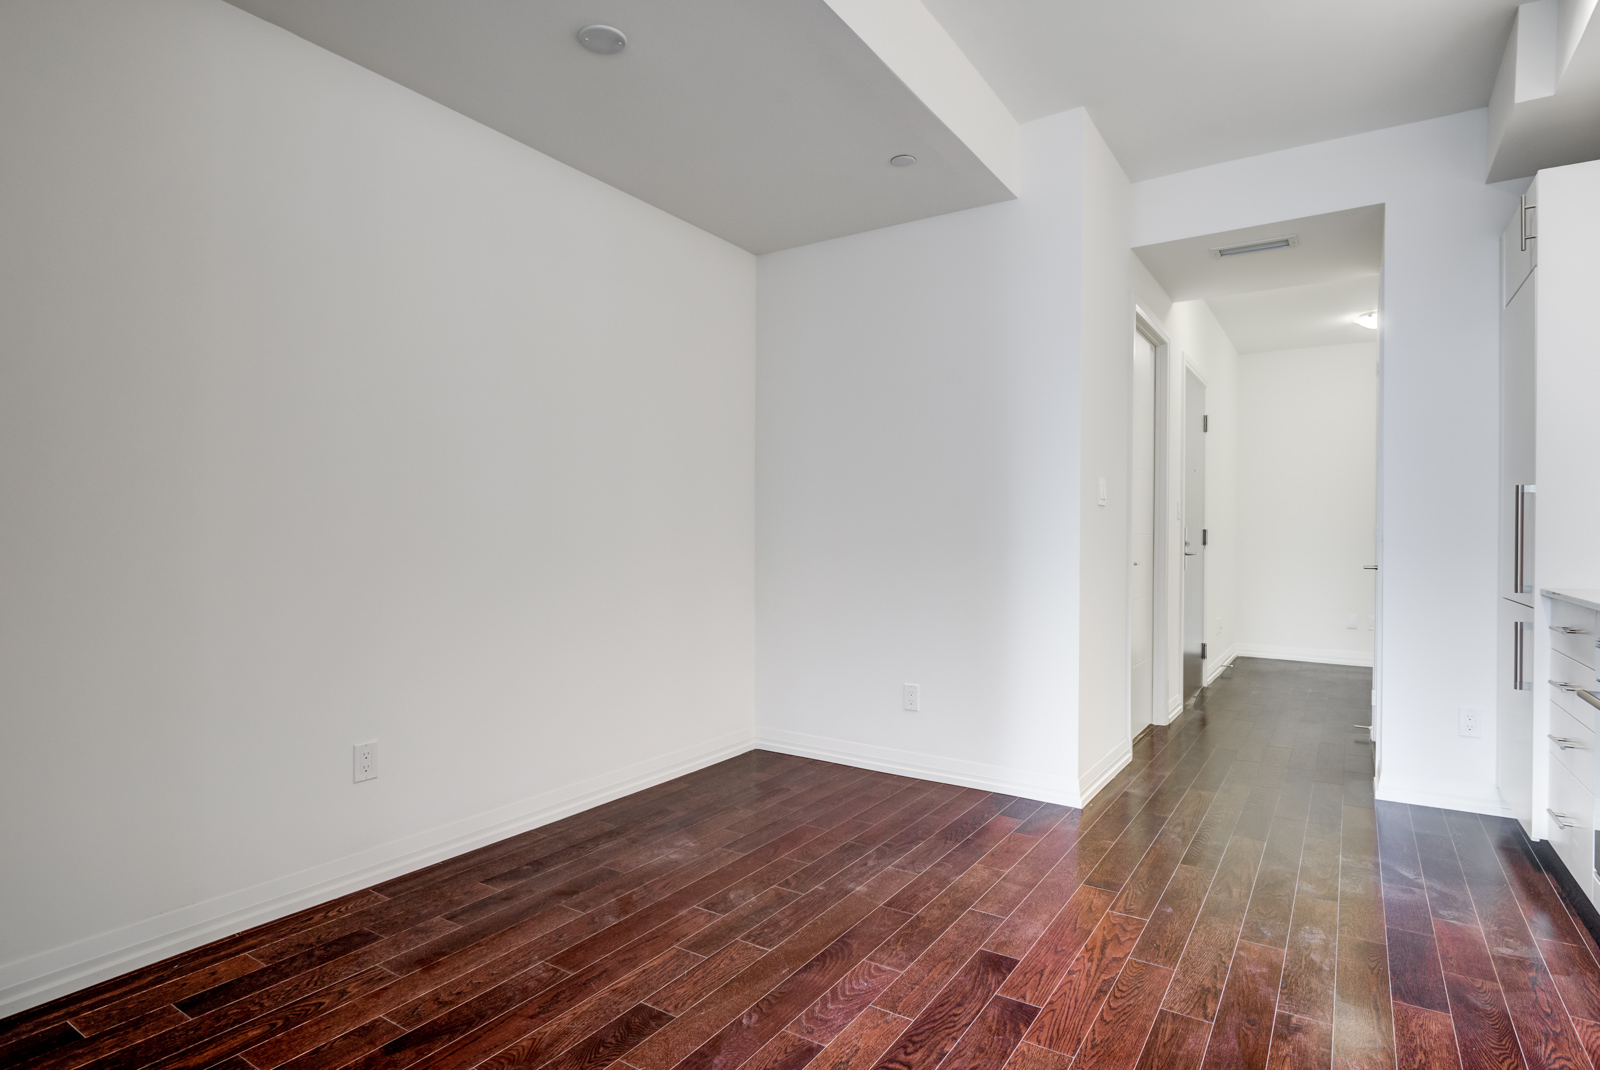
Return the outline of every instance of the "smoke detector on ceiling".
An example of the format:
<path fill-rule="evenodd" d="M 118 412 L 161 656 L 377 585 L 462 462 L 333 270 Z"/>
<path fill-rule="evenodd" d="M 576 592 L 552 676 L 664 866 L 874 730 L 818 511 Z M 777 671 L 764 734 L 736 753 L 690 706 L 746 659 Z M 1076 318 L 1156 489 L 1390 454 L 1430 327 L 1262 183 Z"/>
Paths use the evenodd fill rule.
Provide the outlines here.
<path fill-rule="evenodd" d="M 621 52 L 628 42 L 625 34 L 617 28 L 602 24 L 593 24 L 584 27 L 577 34 L 578 41 L 589 51 L 602 55 L 609 55 Z"/>
<path fill-rule="evenodd" d="M 918 161 L 915 156 L 908 154 L 901 154 L 891 157 L 889 162 L 893 166 L 902 168 L 914 165 Z"/>
<path fill-rule="evenodd" d="M 1212 247 L 1210 251 L 1213 258 L 1218 259 L 1240 255 L 1294 247 L 1298 245 L 1297 234 L 1289 235 L 1218 247 Z"/>

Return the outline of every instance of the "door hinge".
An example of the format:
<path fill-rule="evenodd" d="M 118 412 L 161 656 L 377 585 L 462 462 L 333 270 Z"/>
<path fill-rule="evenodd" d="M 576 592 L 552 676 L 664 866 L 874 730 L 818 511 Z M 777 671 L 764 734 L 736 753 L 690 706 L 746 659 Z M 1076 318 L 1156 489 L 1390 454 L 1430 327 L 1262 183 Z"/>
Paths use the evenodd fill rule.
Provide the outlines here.
<path fill-rule="evenodd" d="M 1202 546 L 1208 545 L 1208 529 L 1202 529 Z"/>
<path fill-rule="evenodd" d="M 1209 416 L 1207 414 L 1202 416 L 1202 431 L 1204 433 L 1209 431 Z"/>
<path fill-rule="evenodd" d="M 1201 645 L 1201 651 L 1200 655 L 1202 659 L 1207 659 L 1207 644 L 1203 642 Z"/>

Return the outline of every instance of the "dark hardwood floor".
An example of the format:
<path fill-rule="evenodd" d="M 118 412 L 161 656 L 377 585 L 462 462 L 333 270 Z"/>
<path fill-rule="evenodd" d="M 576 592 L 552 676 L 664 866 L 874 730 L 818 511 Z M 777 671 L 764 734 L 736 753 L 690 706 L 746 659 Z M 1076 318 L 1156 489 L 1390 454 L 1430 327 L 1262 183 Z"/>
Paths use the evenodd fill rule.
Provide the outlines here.
<path fill-rule="evenodd" d="M 1137 742 L 1133 763 L 1084 811 L 759 751 L 117 978 L 0 1023 L 0 1064 L 46 1070 L 163 1068 L 421 1070 L 434 1067 L 812 1070 L 1050 1070 L 1344 1067 L 1600 1067 L 1600 969 L 1595 946 L 1510 820 L 1372 801 L 1372 746 L 1363 741 L 1371 674 L 1367 670 L 1243 660 L 1206 693 L 1205 705 Z"/>

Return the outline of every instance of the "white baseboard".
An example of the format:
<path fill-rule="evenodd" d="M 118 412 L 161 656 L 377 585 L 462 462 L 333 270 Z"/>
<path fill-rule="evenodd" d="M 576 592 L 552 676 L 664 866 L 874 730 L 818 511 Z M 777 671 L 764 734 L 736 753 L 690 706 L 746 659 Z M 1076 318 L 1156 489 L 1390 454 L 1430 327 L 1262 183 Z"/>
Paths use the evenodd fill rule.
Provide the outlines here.
<path fill-rule="evenodd" d="M 106 979 L 542 825 L 754 749 L 750 731 L 739 731 L 523 800 L 337 860 L 0 965 L 0 1019 Z"/>
<path fill-rule="evenodd" d="M 1203 676 L 1203 686 L 1210 686 L 1232 663 L 1239 654 L 1239 649 L 1237 644 L 1215 659 L 1207 659 L 1208 663 L 1207 668 Z"/>
<path fill-rule="evenodd" d="M 1391 775 L 1381 776 L 1375 786 L 1375 798 L 1379 800 L 1498 816 L 1514 816 L 1504 804 L 1494 786 L 1443 778 L 1411 778 L 1399 779 Z"/>
<path fill-rule="evenodd" d="M 1366 667 L 1373 667 L 1372 652 L 1366 652 L 1330 649 L 1286 647 L 1270 645 L 1238 643 L 1234 648 L 1232 657 L 1255 657 L 1271 659 Z"/>
<path fill-rule="evenodd" d="M 1081 806 L 1092 800 L 1121 770 L 1131 763 L 1132 753 L 1131 746 L 1124 746 L 1103 758 L 1081 776 L 1079 793 L 1082 801 L 1071 805 Z"/>
<path fill-rule="evenodd" d="M 1077 793 L 1069 783 L 1045 783 L 1035 775 L 1004 767 L 894 748 L 886 748 L 839 739 L 757 726 L 754 747 L 921 779 L 993 791 L 1051 803 L 1081 806 Z"/>

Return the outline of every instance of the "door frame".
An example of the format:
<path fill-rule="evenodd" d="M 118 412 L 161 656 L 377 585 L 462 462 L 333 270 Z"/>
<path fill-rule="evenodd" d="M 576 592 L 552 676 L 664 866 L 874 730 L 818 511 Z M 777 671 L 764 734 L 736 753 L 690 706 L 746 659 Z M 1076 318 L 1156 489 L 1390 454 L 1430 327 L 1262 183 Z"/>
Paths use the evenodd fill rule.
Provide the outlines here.
<path fill-rule="evenodd" d="M 1152 673 L 1150 725 L 1168 726 L 1175 715 L 1167 703 L 1170 618 L 1166 606 L 1170 591 L 1169 542 L 1172 531 L 1168 508 L 1170 428 L 1168 416 L 1171 406 L 1169 394 L 1171 356 L 1170 338 L 1159 318 L 1135 302 L 1132 328 L 1126 350 L 1130 354 L 1129 373 L 1128 452 L 1131 473 L 1134 399 L 1132 389 L 1132 340 L 1140 334 L 1154 346 L 1154 494 L 1152 562 L 1153 566 Z M 1124 564 L 1128 630 L 1126 645 L 1127 714 L 1130 737 L 1132 728 L 1133 609 L 1132 540 L 1133 501 L 1129 494 L 1125 522 L 1128 537 Z"/>
<path fill-rule="evenodd" d="M 1185 525 L 1187 521 L 1187 437 L 1184 419 L 1186 408 L 1186 383 L 1181 377 L 1177 384 L 1177 399 L 1169 432 L 1175 436 L 1178 448 L 1177 468 L 1180 478 L 1177 487 L 1177 511 L 1173 519 L 1172 539 L 1181 567 Z M 1177 643 L 1180 654 L 1180 681 L 1182 672 L 1181 655 L 1183 640 L 1183 623 L 1186 618 L 1186 591 L 1181 569 L 1178 576 Z M 1201 369 L 1184 353 L 1181 368 L 1184 376 L 1192 374 L 1209 395 L 1209 384 Z M 1204 650 L 1205 623 L 1203 613 L 1208 582 L 1206 571 L 1206 554 L 1202 554 L 1201 590 L 1202 595 L 1201 639 Z M 1206 686 L 1206 659 L 1202 659 L 1200 690 Z M 1188 696 L 1182 694 L 1180 685 L 1180 712 L 1188 707 Z"/>

